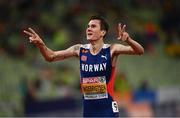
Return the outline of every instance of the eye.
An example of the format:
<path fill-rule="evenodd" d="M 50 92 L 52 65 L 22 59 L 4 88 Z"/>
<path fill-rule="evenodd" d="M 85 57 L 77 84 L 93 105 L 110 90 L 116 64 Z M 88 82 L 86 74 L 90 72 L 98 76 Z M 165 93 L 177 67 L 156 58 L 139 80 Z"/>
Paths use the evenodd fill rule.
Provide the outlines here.
<path fill-rule="evenodd" d="M 87 25 L 87 28 L 91 27 L 89 26 L 91 25 Z"/>
<path fill-rule="evenodd" d="M 97 26 L 93 24 L 93 25 L 90 26 L 93 28 L 95 28 Z"/>

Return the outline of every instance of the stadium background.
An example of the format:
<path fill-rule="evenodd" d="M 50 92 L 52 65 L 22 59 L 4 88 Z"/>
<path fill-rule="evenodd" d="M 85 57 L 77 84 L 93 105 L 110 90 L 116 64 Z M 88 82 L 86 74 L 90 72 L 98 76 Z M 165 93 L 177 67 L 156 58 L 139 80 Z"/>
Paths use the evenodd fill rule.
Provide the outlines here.
<path fill-rule="evenodd" d="M 91 15 L 99 13 L 106 17 L 110 25 L 110 30 L 105 43 L 119 43 L 116 39 L 117 33 L 117 23 L 121 22 L 127 25 L 127 30 L 133 38 L 145 47 L 145 54 L 141 56 L 129 56 L 123 55 L 119 57 L 117 68 L 118 70 L 115 86 L 115 95 L 119 104 L 120 116 L 147 116 L 151 117 L 164 116 L 180 116 L 180 63 L 180 18 L 179 14 L 180 2 L 177 0 L 115 0 L 108 1 L 104 0 L 15 0 L 11 1 L 3 0 L 0 3 L 0 116 L 82 116 L 82 107 L 80 90 L 79 85 L 79 60 L 74 58 L 60 62 L 49 63 L 44 60 L 35 46 L 29 43 L 27 38 L 22 32 L 23 29 L 30 27 L 34 28 L 38 32 L 45 42 L 48 47 L 54 50 L 59 50 L 64 49 L 76 43 L 87 43 L 85 36 L 85 29 L 88 23 L 88 19 Z"/>

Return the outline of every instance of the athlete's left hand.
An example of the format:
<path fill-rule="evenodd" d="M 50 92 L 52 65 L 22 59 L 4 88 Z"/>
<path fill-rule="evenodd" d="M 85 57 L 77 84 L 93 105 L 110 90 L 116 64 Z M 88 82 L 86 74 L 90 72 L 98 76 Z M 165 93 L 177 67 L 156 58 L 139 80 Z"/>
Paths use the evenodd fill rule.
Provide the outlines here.
<path fill-rule="evenodd" d="M 128 33 L 125 31 L 126 25 L 122 25 L 120 22 L 118 25 L 118 38 L 117 39 L 122 41 L 126 41 L 130 38 Z"/>

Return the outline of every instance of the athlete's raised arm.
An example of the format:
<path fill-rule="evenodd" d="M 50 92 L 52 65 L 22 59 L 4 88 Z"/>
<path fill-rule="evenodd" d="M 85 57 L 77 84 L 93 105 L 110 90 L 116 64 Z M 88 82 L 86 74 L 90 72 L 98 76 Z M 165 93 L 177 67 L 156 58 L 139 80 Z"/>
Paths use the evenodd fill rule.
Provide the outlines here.
<path fill-rule="evenodd" d="M 29 36 L 29 39 L 30 43 L 36 44 L 35 45 L 38 49 L 39 47 L 39 49 L 41 53 L 45 59 L 45 60 L 49 62 L 62 60 L 70 57 L 78 57 L 79 55 L 80 44 L 77 44 L 70 47 L 64 50 L 58 51 L 54 51 L 48 48 L 40 37 L 32 28 L 27 28 L 29 29 L 22 31 Z"/>
<path fill-rule="evenodd" d="M 120 22 L 118 25 L 118 40 L 120 40 L 125 42 L 129 45 L 126 46 L 121 44 L 112 44 L 111 47 L 111 54 L 115 56 L 118 56 L 120 54 L 131 54 L 140 55 L 144 53 L 144 49 L 143 48 L 139 43 L 132 39 L 126 31 L 125 32 L 126 25 L 122 25 Z"/>

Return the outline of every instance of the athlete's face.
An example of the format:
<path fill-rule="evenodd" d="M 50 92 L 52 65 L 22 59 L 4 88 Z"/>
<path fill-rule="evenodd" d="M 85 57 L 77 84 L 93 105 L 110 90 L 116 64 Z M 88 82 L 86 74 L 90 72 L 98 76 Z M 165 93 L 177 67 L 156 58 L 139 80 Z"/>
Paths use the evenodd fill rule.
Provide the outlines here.
<path fill-rule="evenodd" d="M 98 39 L 103 39 L 104 34 L 105 36 L 105 31 L 103 30 L 101 30 L 100 20 L 93 19 L 95 20 L 90 20 L 87 27 L 86 32 L 86 34 L 87 40 L 91 41 L 100 40 Z"/>

